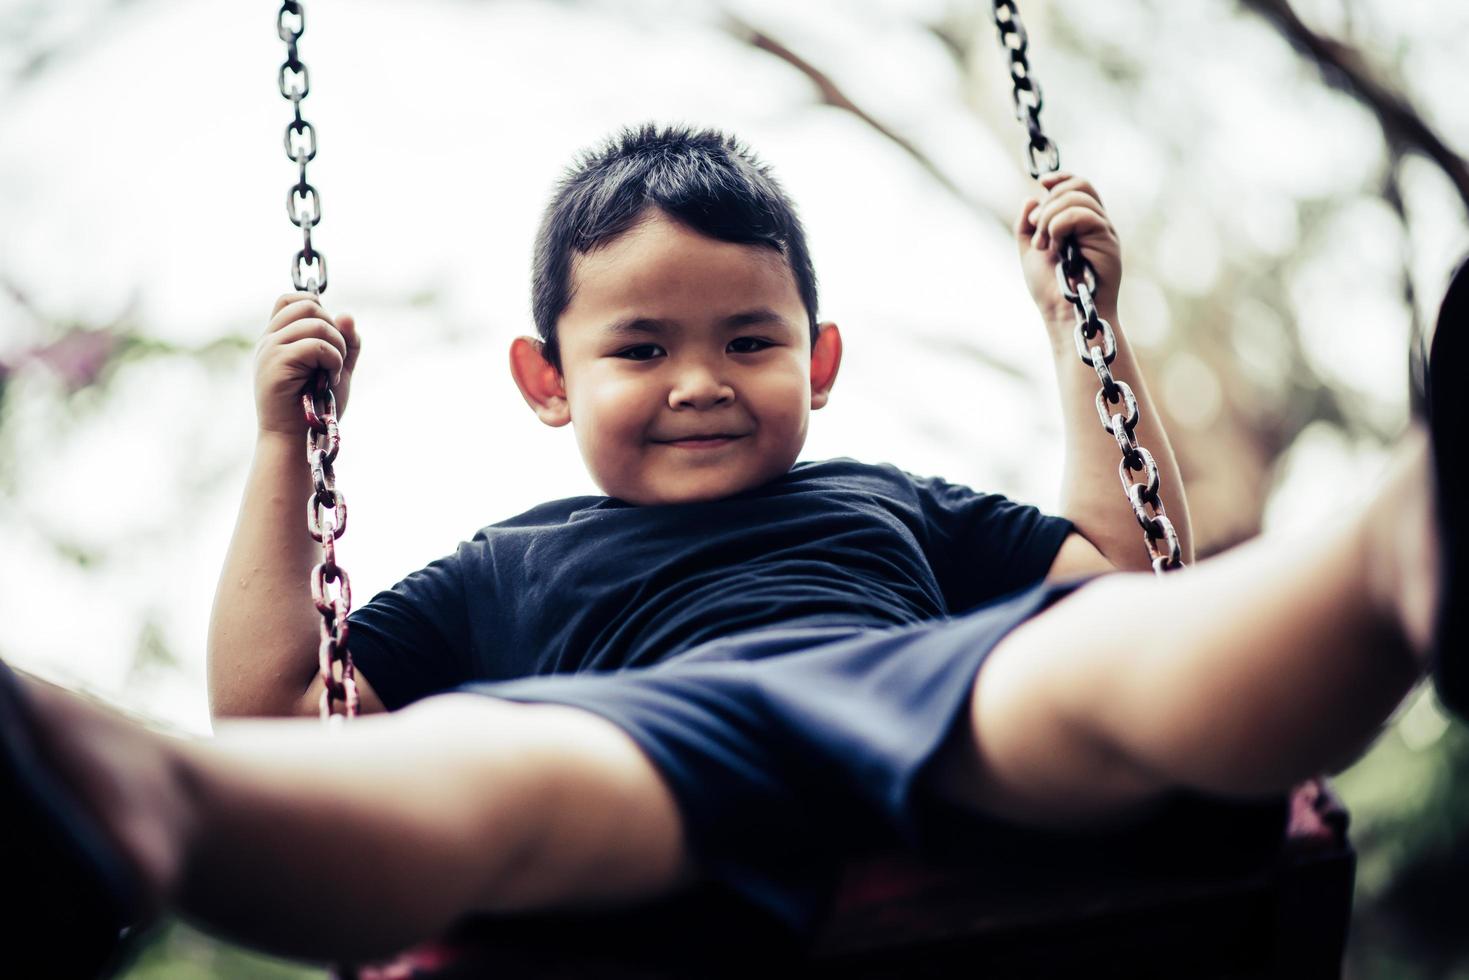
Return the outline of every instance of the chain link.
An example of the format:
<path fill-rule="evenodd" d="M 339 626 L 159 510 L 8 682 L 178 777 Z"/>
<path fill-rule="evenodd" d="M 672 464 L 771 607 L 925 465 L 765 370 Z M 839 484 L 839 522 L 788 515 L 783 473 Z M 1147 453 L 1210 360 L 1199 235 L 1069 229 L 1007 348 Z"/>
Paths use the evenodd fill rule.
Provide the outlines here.
<path fill-rule="evenodd" d="M 318 668 L 324 684 L 318 707 L 324 721 L 340 715 L 355 717 L 359 704 L 354 668 L 348 647 L 348 616 L 351 610 L 351 579 L 336 560 L 336 542 L 347 530 L 346 498 L 336 486 L 333 465 L 341 448 L 336 405 L 326 371 L 318 371 L 301 395 L 307 432 L 307 459 L 312 479 L 312 491 L 307 503 L 307 531 L 322 547 L 321 561 L 313 567 L 310 578 L 312 600 L 321 617 Z M 318 298 L 328 287 L 326 259 L 313 245 L 312 232 L 322 217 L 319 191 L 307 179 L 307 165 L 317 154 L 316 128 L 302 116 L 301 104 L 310 92 L 310 74 L 299 55 L 298 43 L 306 28 L 303 5 L 295 0 L 284 0 L 277 15 L 277 34 L 287 46 L 287 55 L 278 72 L 279 93 L 292 105 L 293 118 L 284 131 L 284 152 L 298 168 L 297 181 L 287 190 L 287 218 L 302 232 L 302 248 L 296 252 L 291 269 L 294 288 Z"/>
<path fill-rule="evenodd" d="M 1117 339 L 1111 324 L 1099 315 L 1094 298 L 1098 285 L 1095 270 L 1082 254 L 1073 237 L 1061 243 L 1056 272 L 1061 295 L 1075 308 L 1075 345 L 1080 360 L 1095 371 L 1101 386 L 1096 397 L 1097 414 L 1104 430 L 1116 440 L 1121 456 L 1119 475 L 1131 507 L 1145 537 L 1145 543 L 1156 574 L 1184 567 L 1180 539 L 1168 515 L 1159 491 L 1160 476 L 1154 457 L 1136 441 L 1135 430 L 1141 417 L 1136 397 L 1130 385 L 1113 377 L 1110 367 L 1117 355 Z M 1059 149 L 1043 130 L 1039 116 L 1044 103 L 1042 91 L 1028 63 L 1028 37 L 1014 0 L 993 0 L 993 12 L 1002 50 L 1008 55 L 1015 115 L 1028 131 L 1026 154 L 1029 173 L 1034 178 L 1060 170 Z"/>
<path fill-rule="evenodd" d="M 302 230 L 303 246 L 296 254 L 292 268 L 292 280 L 296 289 L 318 295 L 326 290 L 328 282 L 325 259 L 313 246 L 310 233 L 321 217 L 319 193 L 307 180 L 307 165 L 317 154 L 317 138 L 314 126 L 302 116 L 301 104 L 310 92 L 310 72 L 299 56 L 298 43 L 306 28 L 303 4 L 294 0 L 284 0 L 277 16 L 277 35 L 287 46 L 287 55 L 278 72 L 278 86 L 281 96 L 292 104 L 293 118 L 284 131 L 285 154 L 298 167 L 298 179 L 288 192 L 287 209 L 291 223 Z M 310 203 L 309 209 L 303 210 L 297 206 L 297 200 Z"/>

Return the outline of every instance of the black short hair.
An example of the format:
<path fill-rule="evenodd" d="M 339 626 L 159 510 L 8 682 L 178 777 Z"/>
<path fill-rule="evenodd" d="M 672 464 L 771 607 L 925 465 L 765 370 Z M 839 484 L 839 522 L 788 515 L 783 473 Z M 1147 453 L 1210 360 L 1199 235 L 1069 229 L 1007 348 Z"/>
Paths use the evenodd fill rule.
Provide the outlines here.
<path fill-rule="evenodd" d="M 704 235 L 725 242 L 766 246 L 786 257 L 807 312 L 813 345 L 817 336 L 817 283 L 802 226 L 792 202 L 764 164 L 736 139 L 716 130 L 647 124 L 625 130 L 584 154 L 565 174 L 543 215 L 535 246 L 532 275 L 533 315 L 547 360 L 560 372 L 561 364 L 555 324 L 572 299 L 571 271 L 575 256 L 593 251 L 629 230 L 651 206 Z"/>

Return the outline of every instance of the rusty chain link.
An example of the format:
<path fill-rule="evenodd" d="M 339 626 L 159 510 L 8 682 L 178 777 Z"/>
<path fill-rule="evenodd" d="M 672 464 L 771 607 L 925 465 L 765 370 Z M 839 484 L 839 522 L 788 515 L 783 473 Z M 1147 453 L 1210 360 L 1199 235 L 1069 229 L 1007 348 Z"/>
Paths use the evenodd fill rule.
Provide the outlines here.
<path fill-rule="evenodd" d="M 338 455 L 340 439 L 335 400 L 327 372 L 319 369 L 301 395 L 307 431 L 307 459 L 312 478 L 312 491 L 307 503 L 307 531 L 322 547 L 322 560 L 312 568 L 310 583 L 312 599 L 321 617 L 318 667 L 324 686 L 318 708 L 324 721 L 336 715 L 356 716 L 359 702 L 354 668 L 348 648 L 348 615 L 351 609 L 351 580 L 336 559 L 336 542 L 346 530 L 347 507 L 344 495 L 336 486 L 333 465 Z M 277 73 L 280 95 L 292 104 L 293 118 L 284 131 L 286 156 L 299 167 L 297 180 L 287 191 L 287 212 L 290 222 L 301 230 L 303 244 L 294 257 L 291 271 L 294 288 L 317 297 L 327 289 L 326 258 L 312 246 L 312 231 L 322 218 L 319 192 L 307 181 L 307 166 L 317 153 L 316 129 L 301 114 L 301 104 L 310 92 L 309 72 L 299 56 L 298 42 L 305 31 L 304 6 L 296 0 L 284 0 L 277 15 L 277 34 L 287 46 L 287 56 Z"/>
<path fill-rule="evenodd" d="M 1082 254 L 1073 237 L 1062 241 L 1056 271 L 1061 294 L 1073 305 L 1076 316 L 1075 345 L 1081 361 L 1096 372 L 1101 386 L 1096 397 L 1096 408 L 1103 429 L 1116 440 L 1121 456 L 1119 477 L 1134 514 L 1145 534 L 1145 543 L 1156 574 L 1184 567 L 1180 538 L 1168 516 L 1159 489 L 1159 469 L 1151 453 L 1139 444 L 1134 433 L 1140 418 L 1137 399 L 1129 384 L 1113 377 L 1110 368 L 1117 354 L 1117 339 L 1111 324 L 1099 315 L 1094 301 L 1097 285 L 1095 270 Z M 1029 136 L 1026 150 L 1029 173 L 1034 178 L 1060 170 L 1060 151 L 1041 126 L 1042 91 L 1028 63 L 1028 37 L 1014 0 L 993 0 L 993 12 L 1001 46 L 1008 56 L 1014 108 L 1017 120 L 1026 126 Z"/>

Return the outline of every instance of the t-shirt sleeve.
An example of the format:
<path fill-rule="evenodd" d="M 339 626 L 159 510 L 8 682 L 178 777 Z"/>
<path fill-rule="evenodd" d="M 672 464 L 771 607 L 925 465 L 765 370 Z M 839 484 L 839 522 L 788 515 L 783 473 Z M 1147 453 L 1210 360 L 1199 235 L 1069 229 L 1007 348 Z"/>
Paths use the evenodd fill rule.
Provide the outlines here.
<path fill-rule="evenodd" d="M 951 614 L 957 614 L 1039 582 L 1047 574 L 1064 540 L 1074 528 L 1068 519 L 1047 514 L 1032 505 L 1019 503 L 999 494 L 983 493 L 933 477 L 912 477 L 927 530 L 926 552 Z"/>
<path fill-rule="evenodd" d="M 349 646 L 355 664 L 390 711 L 432 694 L 445 691 L 469 680 L 469 629 L 457 554 L 433 562 L 377 595 L 349 616 Z"/>

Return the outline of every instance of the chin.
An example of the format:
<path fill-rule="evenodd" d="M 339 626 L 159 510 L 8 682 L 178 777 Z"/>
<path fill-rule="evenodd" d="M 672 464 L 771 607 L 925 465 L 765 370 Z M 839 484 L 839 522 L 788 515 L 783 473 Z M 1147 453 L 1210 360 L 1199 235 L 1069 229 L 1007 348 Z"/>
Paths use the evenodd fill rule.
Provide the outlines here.
<path fill-rule="evenodd" d="M 614 479 L 602 479 L 594 468 L 588 467 L 595 481 L 605 494 L 636 506 L 688 504 L 715 501 L 751 490 L 777 479 L 789 471 L 799 454 L 797 446 L 789 455 L 766 452 L 745 455 L 720 461 L 710 460 L 703 465 L 689 465 L 655 458 L 640 460 L 645 465 L 621 466 L 611 474 Z"/>
<path fill-rule="evenodd" d="M 610 495 L 639 506 L 688 504 L 716 501 L 761 485 L 775 477 L 755 474 L 682 474 L 678 478 L 661 481 L 655 480 L 641 488 L 622 493 L 607 491 Z"/>
<path fill-rule="evenodd" d="M 642 495 L 643 499 L 642 503 L 654 505 L 668 505 L 698 503 L 714 501 L 731 496 L 752 485 L 747 482 L 724 480 L 700 480 L 696 481 L 679 481 L 677 486 L 658 486 L 650 489 Z"/>

